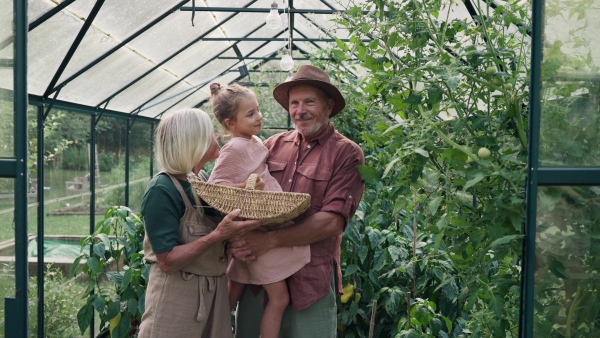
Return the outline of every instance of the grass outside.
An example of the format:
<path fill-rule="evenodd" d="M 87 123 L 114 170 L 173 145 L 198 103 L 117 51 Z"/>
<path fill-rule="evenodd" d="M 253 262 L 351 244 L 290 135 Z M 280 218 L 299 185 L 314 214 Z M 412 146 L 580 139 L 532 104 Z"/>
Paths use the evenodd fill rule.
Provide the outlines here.
<path fill-rule="evenodd" d="M 44 235 L 87 235 L 90 231 L 89 200 L 89 191 L 85 195 L 80 194 L 68 195 L 65 182 L 86 175 L 88 171 L 78 171 L 47 168 L 44 179 L 44 201 Z M 109 172 L 101 172 L 96 194 L 96 205 L 101 211 L 110 206 L 124 204 L 124 187 L 114 187 L 124 183 L 124 171 L 120 166 Z M 14 238 L 14 212 L 10 209 L 14 209 L 14 199 L 10 197 L 0 198 L 0 242 Z M 139 210 L 142 196 L 147 183 L 145 179 L 144 181 L 130 185 L 130 207 L 135 211 Z M 35 197 L 30 197 L 28 211 L 28 233 L 33 235 L 37 234 L 37 206 Z M 81 203 L 85 215 L 69 215 L 49 216 L 48 213 L 73 206 Z M 140 166 L 132 171 L 130 175 L 131 181 L 149 177 L 149 173 L 145 173 L 145 166 Z M 94 222 L 98 222 L 104 215 L 96 215 Z"/>

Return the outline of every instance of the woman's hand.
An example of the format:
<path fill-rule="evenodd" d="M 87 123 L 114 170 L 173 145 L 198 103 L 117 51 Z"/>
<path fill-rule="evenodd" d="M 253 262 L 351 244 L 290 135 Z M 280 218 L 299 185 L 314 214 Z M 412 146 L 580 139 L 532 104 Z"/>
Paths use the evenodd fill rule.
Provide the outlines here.
<path fill-rule="evenodd" d="M 234 237 L 238 237 L 242 236 L 247 232 L 257 228 L 263 223 L 259 220 L 243 220 L 245 221 L 238 220 L 236 221 L 235 219 L 241 211 L 240 209 L 235 209 L 227 215 L 224 218 L 218 225 L 215 231 L 222 240 L 227 240 Z"/>

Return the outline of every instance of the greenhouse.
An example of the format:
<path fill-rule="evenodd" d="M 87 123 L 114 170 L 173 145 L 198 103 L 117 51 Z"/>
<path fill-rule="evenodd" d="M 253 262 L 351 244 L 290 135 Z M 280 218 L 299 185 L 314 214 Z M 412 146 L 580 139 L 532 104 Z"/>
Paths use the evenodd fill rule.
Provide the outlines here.
<path fill-rule="evenodd" d="M 210 83 L 238 84 L 254 91 L 263 118 L 260 140 L 298 128 L 292 116 L 273 97 L 274 88 L 295 78 L 302 64 L 322 68 L 345 98 L 345 108 L 330 120 L 336 131 L 358 145 L 364 154 L 364 165 L 355 166 L 365 187 L 354 214 L 344 225 L 339 251 L 340 289 L 335 301 L 337 337 L 599 337 L 600 333 L 600 30 L 600 0 L 409 0 L 387 1 L 331 0 L 126 0 L 0 0 L 0 297 L 0 337 L 136 337 L 145 305 L 151 263 L 144 259 L 144 220 L 140 213 L 144 195 L 152 178 L 162 170 L 157 159 L 156 134 L 160 121 L 185 108 L 198 108 L 213 116 Z M 201 168 L 210 177 L 214 161 Z M 216 118 L 212 121 L 214 132 L 223 131 Z M 235 331 L 236 315 L 230 312 Z"/>

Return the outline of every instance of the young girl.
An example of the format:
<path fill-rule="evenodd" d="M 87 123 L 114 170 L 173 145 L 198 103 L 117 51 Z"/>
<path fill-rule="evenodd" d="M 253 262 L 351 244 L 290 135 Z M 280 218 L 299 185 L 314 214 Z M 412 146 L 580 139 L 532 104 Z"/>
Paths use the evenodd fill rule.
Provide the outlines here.
<path fill-rule="evenodd" d="M 224 86 L 214 82 L 210 85 L 213 113 L 224 129 L 232 136 L 229 142 L 223 146 L 212 172 L 209 182 L 219 184 L 243 184 L 250 174 L 257 173 L 264 182 L 264 189 L 270 191 L 282 191 L 278 182 L 270 175 L 266 162 L 268 150 L 256 135 L 262 131 L 262 116 L 259 110 L 256 95 L 249 89 L 236 84 Z M 310 246 L 305 246 L 275 248 L 262 255 L 255 261 L 249 264 L 233 259 L 228 268 L 230 305 L 232 310 L 241 297 L 246 284 L 262 285 L 269 296 L 261 321 L 260 338 L 278 337 L 283 313 L 289 302 L 289 294 L 285 279 L 293 274 L 310 261 Z"/>

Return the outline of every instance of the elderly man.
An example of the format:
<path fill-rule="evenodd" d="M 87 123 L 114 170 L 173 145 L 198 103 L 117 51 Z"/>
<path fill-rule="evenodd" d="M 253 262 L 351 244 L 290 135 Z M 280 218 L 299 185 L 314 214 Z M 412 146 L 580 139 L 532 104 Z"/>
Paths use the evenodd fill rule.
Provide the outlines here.
<path fill-rule="evenodd" d="M 343 231 L 356 210 L 365 187 L 356 166 L 364 164 L 364 155 L 359 146 L 336 131 L 330 120 L 344 108 L 346 102 L 339 90 L 331 83 L 328 75 L 322 69 L 309 65 L 302 65 L 292 80 L 281 84 L 274 89 L 273 96 L 289 113 L 296 130 L 275 135 L 264 142 L 270 152 L 267 161 L 270 173 L 276 178 L 284 191 L 307 193 L 311 195 L 311 206 L 303 215 L 296 219 L 294 225 L 275 231 L 266 232 L 254 231 L 229 243 L 229 252 L 239 259 L 250 261 L 270 249 L 283 246 L 310 245 L 311 261 L 288 279 L 291 303 L 286 310 L 282 322 L 280 337 L 335 337 L 337 325 L 336 316 L 336 296 L 341 292 L 342 284 L 340 264 L 340 246 Z M 262 292 L 258 294 L 247 289 L 238 307 L 236 338 L 255 338 L 259 336 L 259 327 L 264 298 Z"/>

